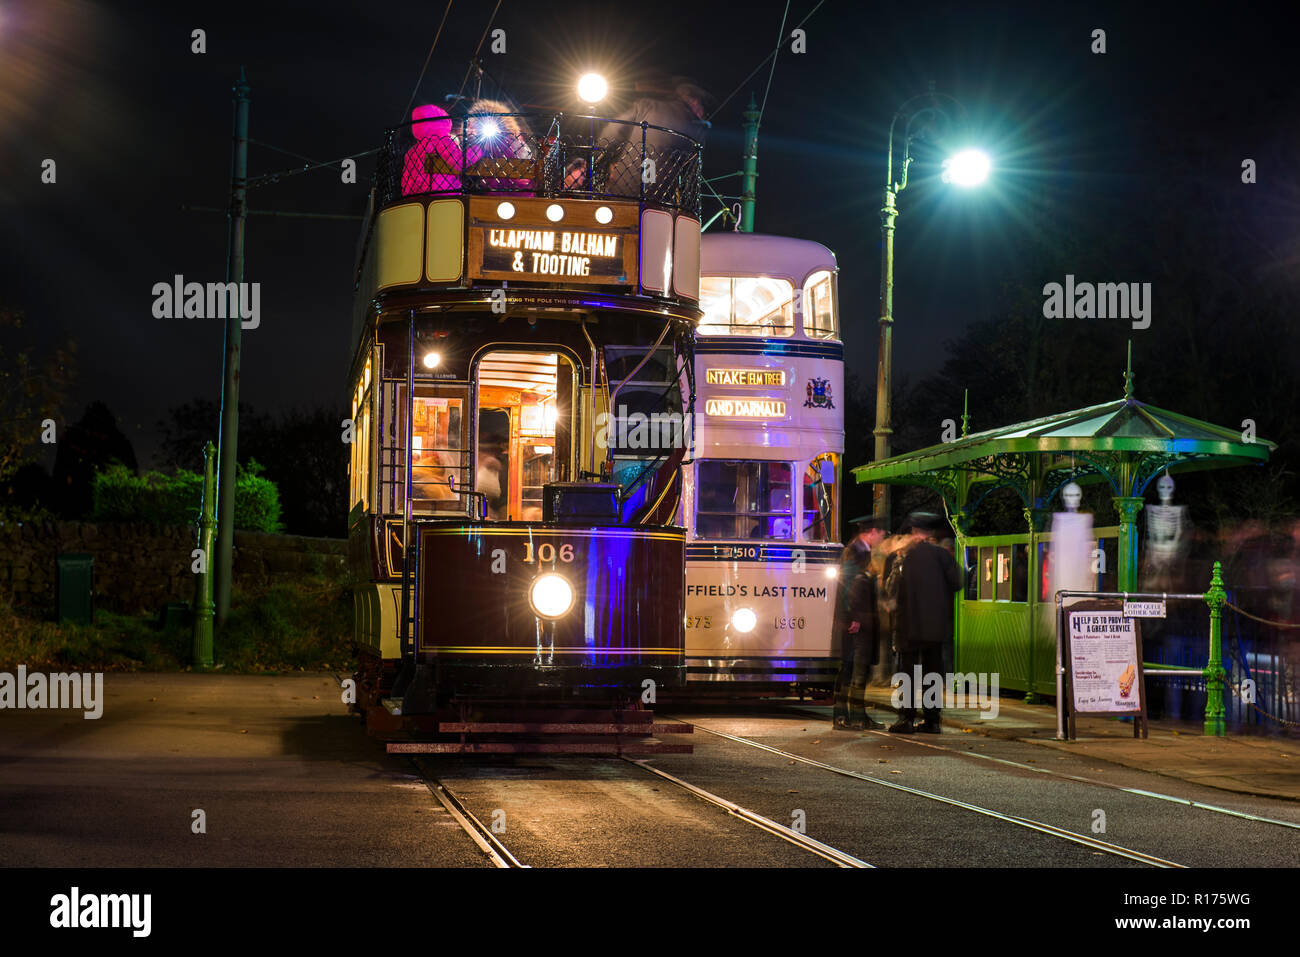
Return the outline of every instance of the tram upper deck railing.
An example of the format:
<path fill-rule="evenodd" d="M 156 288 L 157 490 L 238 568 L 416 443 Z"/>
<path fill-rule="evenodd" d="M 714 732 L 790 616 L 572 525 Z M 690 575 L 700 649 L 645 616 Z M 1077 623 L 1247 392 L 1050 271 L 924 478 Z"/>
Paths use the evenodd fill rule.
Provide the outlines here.
<path fill-rule="evenodd" d="M 699 217 L 702 186 L 702 146 L 684 133 L 646 123 L 559 113 L 474 113 L 460 117 L 449 116 L 436 107 L 417 108 L 415 119 L 388 130 L 376 167 L 376 210 L 415 195 L 463 195 L 486 194 L 631 201 Z"/>

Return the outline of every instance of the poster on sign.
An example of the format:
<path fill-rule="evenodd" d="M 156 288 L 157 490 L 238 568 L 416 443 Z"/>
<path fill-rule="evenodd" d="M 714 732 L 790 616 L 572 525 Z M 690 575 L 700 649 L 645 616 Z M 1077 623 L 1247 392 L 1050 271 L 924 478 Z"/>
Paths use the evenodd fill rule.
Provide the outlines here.
<path fill-rule="evenodd" d="M 1070 737 L 1074 737 L 1075 715 L 1104 716 L 1131 716 L 1135 718 L 1134 735 L 1146 737 L 1146 707 L 1140 626 L 1137 619 L 1126 616 L 1122 602 L 1111 600 L 1094 600 L 1073 605 L 1065 613 L 1063 662 L 1068 685 L 1066 696 L 1070 717 Z"/>

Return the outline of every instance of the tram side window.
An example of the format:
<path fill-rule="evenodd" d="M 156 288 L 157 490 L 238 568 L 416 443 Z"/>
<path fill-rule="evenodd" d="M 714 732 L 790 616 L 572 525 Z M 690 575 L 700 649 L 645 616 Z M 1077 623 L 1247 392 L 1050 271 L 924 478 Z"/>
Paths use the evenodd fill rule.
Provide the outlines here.
<path fill-rule="evenodd" d="M 825 453 L 813 459 L 804 473 L 802 504 L 802 540 L 812 542 L 839 542 L 839 499 L 836 481 L 839 469 L 839 456 L 834 453 Z"/>
<path fill-rule="evenodd" d="M 787 337 L 794 333 L 793 310 L 794 287 L 789 281 L 765 277 L 701 277 L 700 308 L 705 312 L 698 327 L 699 335 L 730 335 L 768 337 Z"/>
<path fill-rule="evenodd" d="M 369 389 L 359 386 L 352 403 L 352 416 L 353 432 L 350 454 L 349 474 L 350 482 L 350 508 L 360 505 L 364 510 L 369 503 L 369 447 L 371 420 L 371 393 Z"/>
<path fill-rule="evenodd" d="M 464 487 L 468 467 L 464 433 L 464 391 L 435 386 L 417 386 L 412 406 L 411 440 L 412 510 L 419 512 L 459 512 L 466 508 L 466 501 L 451 486 Z M 406 434 L 404 386 L 385 386 L 393 404 L 386 419 L 381 448 L 380 511 L 395 513 L 402 512 L 406 461 L 403 454 Z"/>
<path fill-rule="evenodd" d="M 702 460 L 698 463 L 696 538 L 734 540 L 766 540 L 789 541 L 793 536 L 792 487 L 792 467 L 790 463 L 723 460 Z"/>
<path fill-rule="evenodd" d="M 837 338 L 835 299 L 835 278 L 829 271 L 819 271 L 810 276 L 804 288 L 803 315 L 805 333 L 809 338 L 824 339 Z"/>

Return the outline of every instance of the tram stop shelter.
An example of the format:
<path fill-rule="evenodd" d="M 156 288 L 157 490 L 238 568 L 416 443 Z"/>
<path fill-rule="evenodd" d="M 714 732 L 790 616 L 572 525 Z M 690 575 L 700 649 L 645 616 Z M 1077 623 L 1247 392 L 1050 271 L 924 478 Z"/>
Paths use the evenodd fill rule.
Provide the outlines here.
<path fill-rule="evenodd" d="M 999 674 L 1002 687 L 1034 693 L 1055 694 L 1055 597 L 1042 574 L 1049 541 L 1053 498 L 1072 480 L 1081 485 L 1108 483 L 1118 523 L 1093 527 L 1099 554 L 1096 591 L 1137 591 L 1138 550 L 1137 521 L 1147 487 L 1161 474 L 1265 463 L 1277 444 L 1143 403 L 1132 397 L 1132 372 L 1125 372 L 1125 393 L 1122 399 L 968 435 L 969 415 L 962 414 L 963 429 L 958 439 L 853 468 L 857 482 L 927 487 L 941 495 L 954 530 L 958 558 L 967 574 L 967 587 L 956 598 L 955 670 Z M 968 534 L 976 509 L 987 496 L 1004 487 L 1014 490 L 1024 507 L 1025 532 L 976 537 Z"/>

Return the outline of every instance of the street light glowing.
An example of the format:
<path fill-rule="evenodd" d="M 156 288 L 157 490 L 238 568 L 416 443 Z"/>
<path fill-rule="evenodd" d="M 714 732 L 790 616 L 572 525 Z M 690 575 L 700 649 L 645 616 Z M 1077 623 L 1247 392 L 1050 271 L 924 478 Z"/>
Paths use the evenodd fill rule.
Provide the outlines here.
<path fill-rule="evenodd" d="M 979 185 L 987 179 L 991 168 L 991 162 L 988 156 L 980 150 L 968 149 L 959 152 L 944 162 L 943 181 L 967 188 Z"/>
<path fill-rule="evenodd" d="M 608 89 L 606 80 L 598 73 L 588 73 L 579 78 L 577 90 L 579 97 L 584 101 L 590 104 L 598 103 L 605 98 Z"/>

